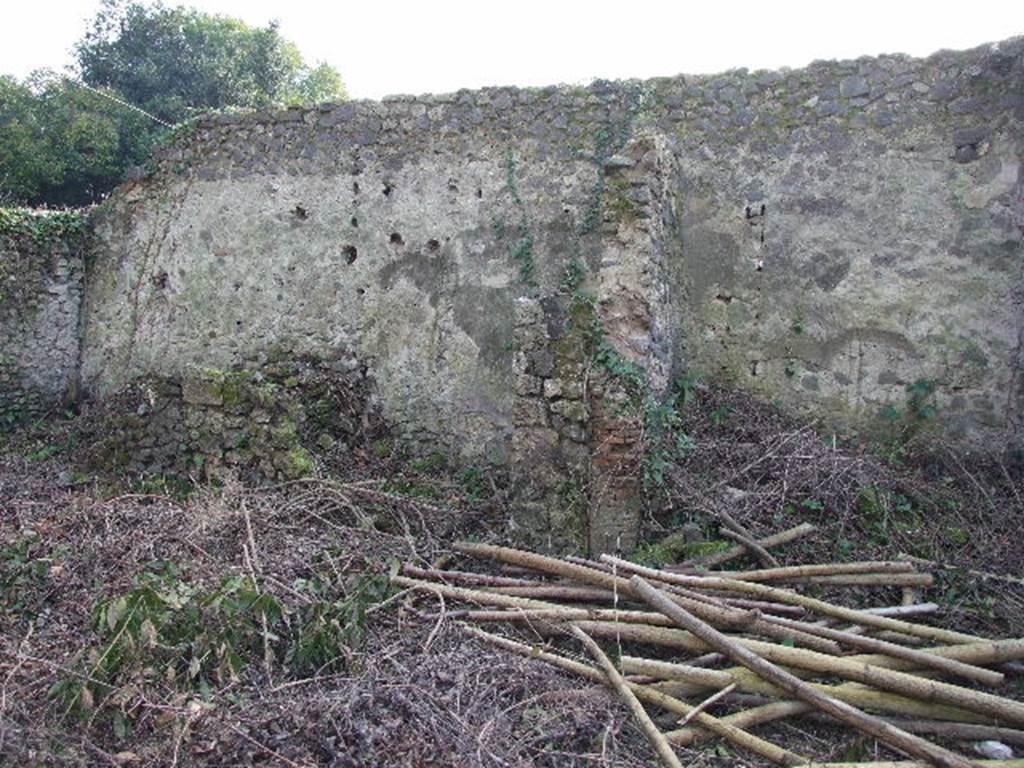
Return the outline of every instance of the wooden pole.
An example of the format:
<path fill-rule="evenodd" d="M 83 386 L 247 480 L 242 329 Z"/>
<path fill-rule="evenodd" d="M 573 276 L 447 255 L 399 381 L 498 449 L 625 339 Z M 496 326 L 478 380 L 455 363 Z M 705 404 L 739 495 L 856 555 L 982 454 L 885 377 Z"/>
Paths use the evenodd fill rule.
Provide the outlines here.
<path fill-rule="evenodd" d="M 875 638 L 825 627 L 814 627 L 804 622 L 795 622 L 776 616 L 774 621 L 784 626 L 791 625 L 804 631 L 818 632 L 824 637 L 864 651 L 869 651 L 908 661 L 919 667 L 935 669 L 950 675 L 972 680 L 994 687 L 1002 685 L 1005 681 L 1005 676 L 1000 673 L 940 656 Z"/>
<path fill-rule="evenodd" d="M 726 655 L 764 679 L 775 684 L 796 698 L 811 704 L 837 719 L 850 725 L 906 753 L 944 768 L 973 768 L 973 763 L 965 758 L 914 735 L 901 730 L 882 720 L 825 694 L 730 639 L 673 602 L 664 594 L 638 576 L 634 576 L 631 580 L 638 594 L 649 603 L 718 651 Z"/>
<path fill-rule="evenodd" d="M 750 751 L 778 765 L 787 766 L 806 764 L 808 759 L 734 726 L 723 726 L 720 719 L 706 713 L 700 713 L 696 718 L 698 724 L 742 749 Z M 530 646 L 462 624 L 464 630 L 472 636 L 496 646 L 529 658 L 539 659 L 598 683 L 604 682 L 604 676 L 595 668 L 536 647 Z M 684 717 L 695 708 L 685 702 L 646 686 L 629 683 L 630 689 L 642 700 Z"/>
<path fill-rule="evenodd" d="M 720 553 L 699 558 L 691 559 L 677 565 L 667 566 L 670 571 L 690 568 L 695 565 L 699 565 L 705 568 L 724 564 L 740 557 L 746 553 L 747 549 L 742 546 L 734 546 Z M 815 526 L 808 523 L 801 523 L 800 525 L 758 540 L 758 543 L 766 549 L 796 540 L 817 530 Z"/>
<path fill-rule="evenodd" d="M 696 577 L 679 575 L 645 567 L 606 554 L 601 556 L 602 561 L 615 565 L 625 571 L 667 583 L 691 588 L 738 592 L 755 595 L 774 601 L 802 606 L 823 615 L 831 616 L 853 623 L 902 633 L 944 643 L 970 643 L 983 642 L 984 638 L 934 627 L 916 624 L 840 606 L 787 590 L 757 583 L 712 577 Z"/>
<path fill-rule="evenodd" d="M 912 563 L 904 561 L 856 561 L 858 562 L 809 564 L 768 569 L 732 571 L 709 571 L 699 574 L 707 576 L 717 576 L 747 581 L 761 582 L 782 580 L 803 577 L 839 575 L 893 573 L 911 573 L 917 571 Z"/>
<path fill-rule="evenodd" d="M 683 768 L 681 763 L 663 734 L 654 723 L 627 683 L 598 644 L 584 632 L 577 627 L 573 627 L 572 631 L 575 637 L 582 642 L 590 654 L 598 663 L 605 673 L 607 680 L 629 709 L 647 736 L 664 764 L 670 768 Z"/>
<path fill-rule="evenodd" d="M 928 768 L 929 763 L 914 761 L 878 761 L 876 762 L 857 762 L 809 763 L 805 768 Z M 986 768 L 1024 768 L 1024 759 L 1016 759 L 1012 760 L 982 760 L 972 763 Z"/>
<path fill-rule="evenodd" d="M 733 638 L 729 641 L 773 663 L 825 675 L 833 675 L 929 703 L 941 703 L 976 712 L 1007 724 L 1024 725 L 1024 703 L 988 693 L 857 661 L 854 657 L 835 657 L 811 651 L 743 638 Z M 614 636 L 629 641 L 679 648 L 695 653 L 717 650 L 695 634 L 683 630 L 626 623 L 579 621 L 578 625 L 592 635 L 608 637 Z"/>
<path fill-rule="evenodd" d="M 677 695 L 698 695 L 707 690 L 715 690 L 734 682 L 742 692 L 769 696 L 775 698 L 786 698 L 786 692 L 741 667 L 730 671 L 710 670 L 662 661 L 623 656 L 621 660 L 623 671 L 629 674 L 641 674 L 671 681 L 679 681 L 682 687 L 666 684 L 654 684 L 658 689 Z M 916 717 L 987 724 L 991 720 L 968 710 L 943 704 L 933 704 L 851 683 L 836 685 L 808 683 L 826 694 L 859 708 Z"/>
<path fill-rule="evenodd" d="M 629 580 L 619 576 L 551 557 L 513 548 L 474 543 L 457 543 L 452 546 L 456 551 L 528 568 L 616 591 L 620 595 L 635 597 Z M 709 602 L 704 603 L 677 594 L 671 597 L 702 618 L 717 625 L 734 628 L 743 627 L 744 631 L 799 644 L 828 653 L 840 653 L 840 647 L 833 642 L 808 633 L 782 627 L 758 615 Z"/>

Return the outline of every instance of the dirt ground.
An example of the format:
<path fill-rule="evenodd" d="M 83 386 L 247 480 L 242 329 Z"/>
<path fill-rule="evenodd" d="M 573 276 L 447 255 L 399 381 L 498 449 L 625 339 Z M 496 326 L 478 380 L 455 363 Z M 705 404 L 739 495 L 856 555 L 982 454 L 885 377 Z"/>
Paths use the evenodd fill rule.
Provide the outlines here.
<path fill-rule="evenodd" d="M 74 421 L 35 426 L 8 440 L 0 466 L 0 765 L 21 766 L 654 766 L 655 754 L 614 695 L 542 664 L 506 654 L 466 636 L 455 621 L 437 618 L 438 600 L 389 592 L 386 575 L 401 563 L 435 564 L 459 538 L 507 542 L 505 485 L 501 476 L 357 449 L 312 479 L 271 487 L 247 487 L 230 479 L 214 486 L 83 476 L 69 460 Z M 776 553 L 784 563 L 889 558 L 905 553 L 936 562 L 937 584 L 921 596 L 944 606 L 935 622 L 995 637 L 1024 636 L 1024 550 L 1019 540 L 1024 513 L 1021 457 L 1004 452 L 984 457 L 964 455 L 939 444 L 889 446 L 888 457 L 843 443 L 733 392 L 703 387 L 683 413 L 682 429 L 693 444 L 667 467 L 644 526 L 651 542 L 687 524 L 711 541 L 718 538 L 716 515 L 723 508 L 760 536 L 809 521 L 819 532 Z M 823 760 L 865 759 L 892 754 L 869 739 L 814 721 L 792 721 L 761 728 L 758 733 Z M 679 751 L 686 765 L 761 765 L 759 761 L 719 742 Z M 858 589 L 826 594 L 850 605 L 898 604 L 898 589 Z M 248 587 L 271 598 L 259 624 L 244 603 Z M 139 596 L 148 584 L 157 601 L 117 603 L 118 596 Z M 1002 693 L 1024 698 L 1019 677 Z M 338 646 L 310 628 L 329 628 Z M 482 568 L 450 557 L 448 565 Z M 152 610 L 152 621 L 133 622 Z"/>

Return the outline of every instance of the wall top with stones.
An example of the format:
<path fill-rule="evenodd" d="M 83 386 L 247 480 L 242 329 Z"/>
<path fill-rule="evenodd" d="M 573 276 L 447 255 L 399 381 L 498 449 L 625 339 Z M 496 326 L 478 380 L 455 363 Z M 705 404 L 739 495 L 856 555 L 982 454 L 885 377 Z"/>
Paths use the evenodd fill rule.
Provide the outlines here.
<path fill-rule="evenodd" d="M 194 175 L 203 180 L 259 174 L 352 172 L 352 152 L 398 167 L 406 157 L 428 151 L 465 151 L 485 143 L 527 140 L 540 156 L 601 156 L 602 145 L 613 145 L 617 126 L 649 126 L 676 138 L 684 149 L 739 144 L 774 153 L 805 149 L 809 139 L 819 145 L 822 134 L 870 131 L 890 140 L 907 134 L 923 123 L 948 128 L 951 151 L 979 142 L 977 134 L 1006 129 L 1019 131 L 1024 117 L 1024 36 L 963 51 L 943 51 L 923 59 L 894 55 L 812 63 L 803 69 L 749 72 L 742 69 L 719 74 L 608 82 L 600 79 L 585 87 L 557 86 L 524 89 L 504 87 L 429 96 L 391 96 L 380 102 L 362 101 L 204 116 L 179 128 L 175 140 L 155 155 L 157 174 Z"/>

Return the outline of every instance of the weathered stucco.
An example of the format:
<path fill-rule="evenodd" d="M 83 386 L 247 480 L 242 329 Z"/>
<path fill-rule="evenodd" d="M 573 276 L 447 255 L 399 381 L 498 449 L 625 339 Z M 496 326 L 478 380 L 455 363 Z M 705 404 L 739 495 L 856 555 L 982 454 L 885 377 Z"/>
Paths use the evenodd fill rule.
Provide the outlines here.
<path fill-rule="evenodd" d="M 142 376 L 185 377 L 198 368 L 259 367 L 273 353 L 353 356 L 371 372 L 383 416 L 411 442 L 517 468 L 522 498 L 520 523 L 554 537 L 589 531 L 595 549 L 634 535 L 615 518 L 637 493 L 635 451 L 641 426 L 622 415 L 627 386 L 594 361 L 602 343 L 625 363 L 643 366 L 647 391 L 657 397 L 684 369 L 727 381 L 842 428 L 871 431 L 913 415 L 908 387 L 921 384 L 946 435 L 969 444 L 1021 440 L 1024 187 L 1024 38 L 1004 43 L 920 60 L 896 56 L 814 64 L 805 69 L 526 90 L 504 89 L 210 117 L 183 131 L 148 173 L 123 186 L 95 215 L 85 297 L 80 373 L 86 391 L 106 396 Z"/>

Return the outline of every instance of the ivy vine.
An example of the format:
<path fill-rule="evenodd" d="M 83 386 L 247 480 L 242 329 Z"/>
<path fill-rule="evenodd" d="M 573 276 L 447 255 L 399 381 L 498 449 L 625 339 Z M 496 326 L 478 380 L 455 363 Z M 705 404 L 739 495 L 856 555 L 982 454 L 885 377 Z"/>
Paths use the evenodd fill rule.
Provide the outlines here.
<path fill-rule="evenodd" d="M 37 211 L 19 208 L 0 208 L 0 237 L 14 240 L 27 238 L 40 245 L 61 241 L 72 241 L 82 236 L 86 230 L 86 212 L 77 210 L 47 211 Z"/>

